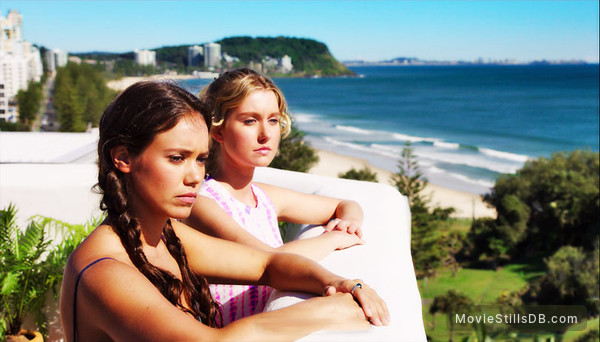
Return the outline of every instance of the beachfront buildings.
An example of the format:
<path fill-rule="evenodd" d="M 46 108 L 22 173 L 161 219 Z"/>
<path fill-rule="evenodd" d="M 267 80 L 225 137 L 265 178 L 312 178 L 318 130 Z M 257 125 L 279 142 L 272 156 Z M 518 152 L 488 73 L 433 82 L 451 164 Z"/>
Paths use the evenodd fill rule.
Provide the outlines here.
<path fill-rule="evenodd" d="M 55 72 L 58 68 L 66 66 L 69 58 L 68 53 L 62 50 L 58 49 L 51 50 L 47 50 L 45 55 L 47 67 L 50 72 Z"/>
<path fill-rule="evenodd" d="M 42 61 L 40 55 L 39 49 L 23 39 L 22 34 L 22 17 L 18 11 L 14 10 L 10 10 L 5 18 L 0 15 L 0 120 L 16 122 L 18 115 L 18 109 L 14 98 L 19 90 L 27 89 L 29 81 L 39 82 L 43 73 Z"/>
<path fill-rule="evenodd" d="M 134 59 L 137 65 L 146 65 L 155 66 L 156 64 L 156 51 L 146 50 L 141 50 L 135 49 L 134 52 Z"/>
<path fill-rule="evenodd" d="M 293 66 L 292 61 L 290 56 L 286 55 L 280 58 L 275 58 L 268 56 L 264 57 L 260 63 L 255 63 L 251 64 L 251 67 L 257 69 L 258 71 L 268 73 L 268 72 L 285 73 L 289 73 L 293 70 Z"/>
<path fill-rule="evenodd" d="M 204 54 L 204 50 L 203 47 L 196 45 L 192 46 L 189 46 L 187 50 L 187 65 L 190 66 L 198 66 L 202 64 Z"/>
<path fill-rule="evenodd" d="M 216 43 L 212 43 L 203 44 L 204 50 L 204 66 L 210 69 L 213 68 L 217 68 L 221 66 L 221 57 L 222 59 L 221 50 L 221 45 Z"/>

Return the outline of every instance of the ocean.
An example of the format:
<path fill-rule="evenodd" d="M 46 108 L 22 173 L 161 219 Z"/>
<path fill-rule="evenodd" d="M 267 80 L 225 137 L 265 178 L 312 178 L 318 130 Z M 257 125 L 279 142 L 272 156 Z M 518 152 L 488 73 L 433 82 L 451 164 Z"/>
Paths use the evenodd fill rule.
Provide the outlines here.
<path fill-rule="evenodd" d="M 549 157 L 554 152 L 587 149 L 597 152 L 599 147 L 599 66 L 594 65 L 444 66 L 392 66 L 352 67 L 359 77 L 327 78 L 278 78 L 274 80 L 286 97 L 295 125 L 307 134 L 305 138 L 313 147 L 364 159 L 374 166 L 396 172 L 398 161 L 405 143 L 410 141 L 422 172 L 431 183 L 458 190 L 481 194 L 489 191 L 499 174 L 516 172 L 528 160 L 542 156 Z M 185 80 L 185 85 L 196 93 L 210 80 Z"/>

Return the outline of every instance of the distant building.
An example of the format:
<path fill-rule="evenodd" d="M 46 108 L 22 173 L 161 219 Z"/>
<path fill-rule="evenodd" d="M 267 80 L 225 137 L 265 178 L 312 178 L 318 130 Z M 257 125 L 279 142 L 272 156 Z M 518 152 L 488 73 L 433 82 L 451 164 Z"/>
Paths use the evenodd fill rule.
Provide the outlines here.
<path fill-rule="evenodd" d="M 291 57 L 287 55 L 285 55 L 280 59 L 279 64 L 280 68 L 283 73 L 288 73 L 292 71 L 293 70 L 293 66 Z"/>
<path fill-rule="evenodd" d="M 134 52 L 134 59 L 137 65 L 148 65 L 155 66 L 156 64 L 156 51 L 145 50 L 141 50 L 135 49 Z"/>
<path fill-rule="evenodd" d="M 262 59 L 262 68 L 264 72 L 271 72 L 288 73 L 293 70 L 293 65 L 291 59 L 292 58 L 287 55 L 280 58 L 274 58 L 267 56 Z"/>
<path fill-rule="evenodd" d="M 82 63 L 82 59 L 76 56 L 69 56 L 68 58 L 68 62 L 71 62 L 76 64 L 80 64 Z"/>
<path fill-rule="evenodd" d="M 18 109 L 14 98 L 19 90 L 23 90 L 27 89 L 29 81 L 39 82 L 43 73 L 43 68 L 41 59 L 39 49 L 23 39 L 22 34 L 22 17 L 18 11 L 10 10 L 6 17 L 0 17 L 0 120 L 16 122 L 18 115 Z"/>
<path fill-rule="evenodd" d="M 45 55 L 48 71 L 55 72 L 58 68 L 63 67 L 68 63 L 69 59 L 68 53 L 59 49 L 55 49 L 51 50 L 47 50 Z"/>
<path fill-rule="evenodd" d="M 217 68 L 221 66 L 221 45 L 214 43 L 208 43 L 203 45 L 204 49 L 204 65 L 209 68 Z"/>
<path fill-rule="evenodd" d="M 224 61 L 229 64 L 235 63 L 240 61 L 241 60 L 237 57 L 228 55 L 229 54 L 225 53 L 226 52 L 222 53 L 222 61 Z"/>
<path fill-rule="evenodd" d="M 203 47 L 196 45 L 192 46 L 189 46 L 187 52 L 187 65 L 190 66 L 198 66 L 202 64 L 204 56 L 204 51 Z"/>

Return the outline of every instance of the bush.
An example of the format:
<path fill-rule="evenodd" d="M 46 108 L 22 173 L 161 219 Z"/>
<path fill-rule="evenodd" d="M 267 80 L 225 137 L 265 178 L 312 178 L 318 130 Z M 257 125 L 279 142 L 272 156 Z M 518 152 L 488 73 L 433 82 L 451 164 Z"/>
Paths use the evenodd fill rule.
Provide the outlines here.
<path fill-rule="evenodd" d="M 580 246 L 589 252 L 594 248 L 593 243 L 600 234 L 599 161 L 599 156 L 597 152 L 577 150 L 569 153 L 554 153 L 550 159 L 542 157 L 533 161 L 528 161 L 515 175 L 503 175 L 498 178 L 491 193 L 484 196 L 484 200 L 497 208 L 498 217 L 494 224 L 512 256 L 530 257 L 551 255 L 563 245 Z"/>
<path fill-rule="evenodd" d="M 292 124 L 291 132 L 286 138 L 281 140 L 278 153 L 269 166 L 275 168 L 293 171 L 306 172 L 318 161 L 318 157 L 313 149 L 307 144 L 303 140 L 305 133 L 299 130 L 294 126 Z"/>
<path fill-rule="evenodd" d="M 377 182 L 377 173 L 372 171 L 369 167 L 365 166 L 365 167 L 359 170 L 352 168 L 344 173 L 339 173 L 338 176 L 340 178 L 372 182 Z"/>

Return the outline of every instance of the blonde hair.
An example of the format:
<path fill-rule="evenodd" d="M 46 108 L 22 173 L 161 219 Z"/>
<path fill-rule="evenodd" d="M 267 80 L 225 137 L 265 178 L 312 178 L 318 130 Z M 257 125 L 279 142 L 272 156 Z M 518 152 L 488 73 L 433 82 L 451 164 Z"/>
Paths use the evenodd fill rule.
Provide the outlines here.
<path fill-rule="evenodd" d="M 211 130 L 222 126 L 231 110 L 240 106 L 249 95 L 255 91 L 273 91 L 276 97 L 280 114 L 279 122 L 281 130 L 281 135 L 284 139 L 290 132 L 292 123 L 288 113 L 286 101 L 282 93 L 272 80 L 250 69 L 244 68 L 225 72 L 222 74 L 200 92 L 199 97 L 209 110 L 211 121 Z M 207 161 L 206 166 L 207 176 L 216 172 L 219 168 L 220 148 L 219 144 L 211 139 L 210 155 Z"/>
<path fill-rule="evenodd" d="M 273 91 L 276 96 L 281 117 L 280 118 L 281 135 L 284 139 L 288 135 L 291 129 L 291 120 L 288 114 L 286 101 L 282 93 L 272 80 L 250 69 L 244 68 L 223 73 L 209 85 L 202 90 L 200 94 L 200 98 L 210 109 L 212 127 L 218 127 L 223 124 L 230 110 L 240 106 L 243 101 L 253 92 L 258 90 Z"/>

